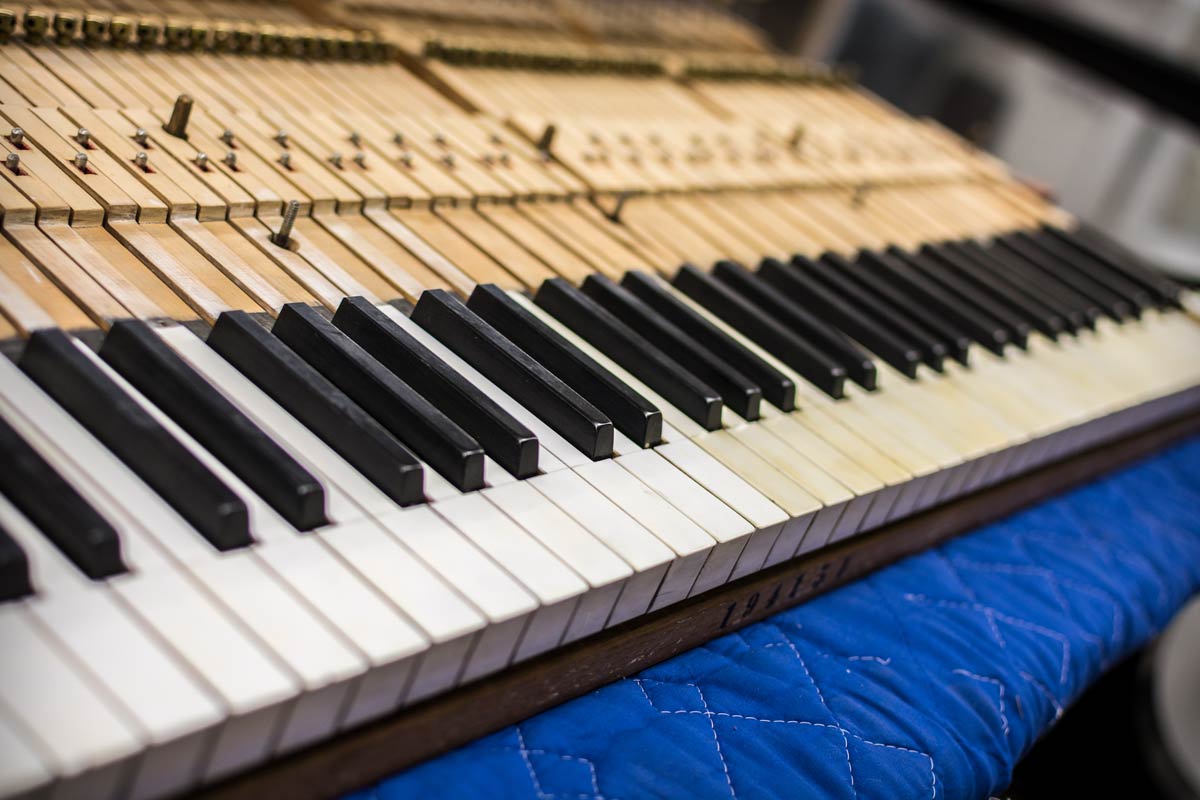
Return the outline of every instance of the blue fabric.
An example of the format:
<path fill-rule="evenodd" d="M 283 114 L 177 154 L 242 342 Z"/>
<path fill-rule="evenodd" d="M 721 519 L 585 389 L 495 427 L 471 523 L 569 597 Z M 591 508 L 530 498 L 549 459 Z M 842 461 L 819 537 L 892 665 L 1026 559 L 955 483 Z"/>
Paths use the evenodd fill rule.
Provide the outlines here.
<path fill-rule="evenodd" d="M 985 798 L 1006 786 L 1016 761 L 1100 672 L 1153 635 L 1200 585 L 1200 440 L 1193 440 L 1140 465 L 914 557 L 831 593 L 379 783 L 354 798 L 529 798 L 573 800 L 661 797 L 728 798 Z"/>

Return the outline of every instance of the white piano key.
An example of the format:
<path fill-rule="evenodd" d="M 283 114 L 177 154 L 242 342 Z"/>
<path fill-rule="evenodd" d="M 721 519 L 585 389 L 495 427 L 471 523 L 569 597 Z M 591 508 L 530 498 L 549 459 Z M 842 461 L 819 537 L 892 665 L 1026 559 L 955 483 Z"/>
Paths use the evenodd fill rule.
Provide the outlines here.
<path fill-rule="evenodd" d="M 136 574 L 111 581 L 127 604 L 176 651 L 187 666 L 205 679 L 218 693 L 231 715 L 219 732 L 203 771 L 209 781 L 234 773 L 268 758 L 276 735 L 293 698 L 301 691 L 300 679 L 276 661 L 263 645 L 249 636 L 224 613 L 215 611 L 209 598 L 187 580 L 167 569 L 153 574 Z"/>
<path fill-rule="evenodd" d="M 688 439 L 678 438 L 656 448 L 657 452 L 709 490 L 754 525 L 756 530 L 747 544 L 730 578 L 736 579 L 760 569 L 785 525 L 792 520 L 788 514 L 724 465 Z"/>
<path fill-rule="evenodd" d="M 697 594 L 727 582 L 755 529 L 753 525 L 710 492 L 652 449 L 638 449 L 618 456 L 615 461 L 664 498 L 676 500 L 675 505 L 694 522 L 706 530 L 717 542 L 693 587 L 693 594 Z"/>
<path fill-rule="evenodd" d="M 590 589 L 581 599 L 563 640 L 570 641 L 601 630 L 610 615 L 626 579 L 633 575 L 633 569 L 573 519 L 524 481 L 515 481 L 499 487 L 486 489 L 482 494 L 561 559 L 587 582 Z M 527 637 L 517 655 L 518 659 L 537 655 L 529 647 Z"/>
<path fill-rule="evenodd" d="M 531 651 L 540 652 L 557 645 L 561 641 L 579 598 L 589 588 L 583 579 L 527 532 L 500 511 L 479 493 L 468 493 L 458 498 L 437 502 L 433 507 L 435 512 L 453 524 L 479 547 L 490 554 L 501 566 L 533 594 L 540 606 L 532 616 L 523 634 Z"/>
<path fill-rule="evenodd" d="M 20 723 L 8 717 L 4 709 L 0 709 L 0 796 L 8 798 L 32 798 L 34 790 L 45 787 L 54 777 L 46 757 L 41 751 L 44 746 L 33 743 L 31 734 L 21 729 Z"/>
<path fill-rule="evenodd" d="M 6 708 L 18 719 L 25 730 L 34 732 L 47 754 L 56 778 L 66 783 L 56 788 L 71 796 L 86 796 L 108 798 L 124 794 L 133 773 L 134 761 L 145 745 L 145 739 L 137 733 L 131 720 L 117 710 L 110 697 L 91 680 L 82 676 L 46 635 L 27 609 L 19 603 L 0 607 L 0 638 L 8 655 L 0 661 L 0 706 Z"/>
<path fill-rule="evenodd" d="M 392 534 L 461 593 L 484 614 L 490 624 L 482 633 L 461 676 L 462 680 L 472 679 L 499 669 L 511 662 L 529 617 L 539 608 L 539 601 L 495 561 L 482 551 L 461 532 L 463 525 L 470 525 L 475 518 L 471 512 L 479 512 L 478 522 L 489 525 L 499 511 L 485 502 L 480 506 L 453 506 L 464 497 L 460 495 L 434 504 L 451 503 L 451 515 L 458 519 L 449 520 L 436 514 L 430 507 L 413 507 L 383 520 Z"/>
<path fill-rule="evenodd" d="M 404 532 L 412 523 L 441 530 L 446 536 L 455 536 L 457 532 L 425 509 L 415 508 L 396 512 L 380 518 L 378 526 L 359 525 L 339 527 L 319 533 L 320 537 L 348 563 L 377 587 L 422 630 L 432 643 L 417 663 L 408 691 L 409 703 L 456 685 L 478 633 L 487 622 L 478 610 L 438 574 L 401 543 Z"/>
<path fill-rule="evenodd" d="M 177 793 L 190 787 L 199 778 L 204 758 L 226 713 L 207 687 L 200 685 L 171 652 L 166 651 L 149 635 L 104 582 L 90 582 L 50 545 L 34 526 L 4 499 L 0 497 L 0 523 L 25 550 L 37 594 L 23 603 L 64 650 L 73 654 L 77 663 L 112 695 L 147 737 L 148 749 L 141 757 L 129 793 L 133 798 L 154 797 Z"/>
<path fill-rule="evenodd" d="M 632 568 L 635 573 L 627 581 L 607 623 L 611 625 L 645 613 L 650 606 L 673 565 L 674 553 L 603 494 L 572 470 L 560 470 L 531 478 L 527 482 L 580 524 L 587 522 L 589 530 Z"/>
<path fill-rule="evenodd" d="M 659 538 L 673 551 L 675 558 L 650 608 L 656 610 L 690 596 L 696 580 L 715 546 L 715 539 L 611 458 L 576 467 L 576 472 L 605 495 L 612 498 L 622 498 L 622 509 L 640 522 L 647 521 L 649 530 L 660 531 Z"/>
<path fill-rule="evenodd" d="M 352 572 L 342 567 L 342 562 L 326 558 L 322 544 L 314 538 L 297 538 L 289 543 L 260 549 L 260 556 L 279 573 L 287 575 L 290 584 L 318 607 L 331 624 L 363 652 L 373 668 L 359 684 L 342 724 L 348 726 L 379 717 L 395 709 L 402 703 L 416 657 L 428 647 L 428 639 Z M 373 527 L 373 523 L 364 521 L 356 523 L 344 523 L 338 527 Z"/>

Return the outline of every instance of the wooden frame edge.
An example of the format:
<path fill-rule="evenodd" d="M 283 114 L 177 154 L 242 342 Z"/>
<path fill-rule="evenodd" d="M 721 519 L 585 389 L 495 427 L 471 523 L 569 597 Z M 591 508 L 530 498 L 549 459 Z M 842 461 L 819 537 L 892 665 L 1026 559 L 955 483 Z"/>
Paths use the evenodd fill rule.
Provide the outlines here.
<path fill-rule="evenodd" d="M 1200 411 L 1189 410 L 1170 419 L 937 508 L 778 565 L 541 656 L 382 719 L 203 790 L 194 796 L 208 800 L 248 800 L 261 797 L 324 798 L 346 793 L 627 676 L 818 595 L 896 561 L 1110 472 L 1200 431 Z"/>

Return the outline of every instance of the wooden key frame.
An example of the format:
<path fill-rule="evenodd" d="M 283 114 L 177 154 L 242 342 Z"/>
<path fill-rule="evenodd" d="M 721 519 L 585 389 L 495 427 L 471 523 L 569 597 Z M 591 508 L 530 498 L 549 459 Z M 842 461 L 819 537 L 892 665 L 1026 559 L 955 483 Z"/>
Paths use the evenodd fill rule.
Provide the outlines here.
<path fill-rule="evenodd" d="M 275 794 L 298 798 L 324 798 L 359 789 L 379 779 L 598 688 L 841 586 L 894 562 L 1089 481 L 1200 432 L 1200 389 L 1156 401 L 1165 414 L 1146 428 L 943 506 L 792 560 L 591 637 L 409 709 L 201 792 L 196 796 L 208 800 L 237 800 Z"/>

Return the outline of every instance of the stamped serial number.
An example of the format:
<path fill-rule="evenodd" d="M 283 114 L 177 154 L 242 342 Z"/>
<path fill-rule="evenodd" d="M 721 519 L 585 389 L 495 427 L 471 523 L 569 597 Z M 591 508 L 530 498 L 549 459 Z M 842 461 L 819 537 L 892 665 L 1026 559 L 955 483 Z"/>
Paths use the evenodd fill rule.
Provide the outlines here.
<path fill-rule="evenodd" d="M 793 575 L 788 575 L 767 589 L 753 591 L 744 597 L 728 604 L 719 629 L 739 624 L 752 616 L 761 616 L 775 608 L 794 605 L 797 600 L 818 591 L 828 584 L 837 582 L 846 574 L 854 553 L 848 553 L 841 557 L 805 567 Z"/>

